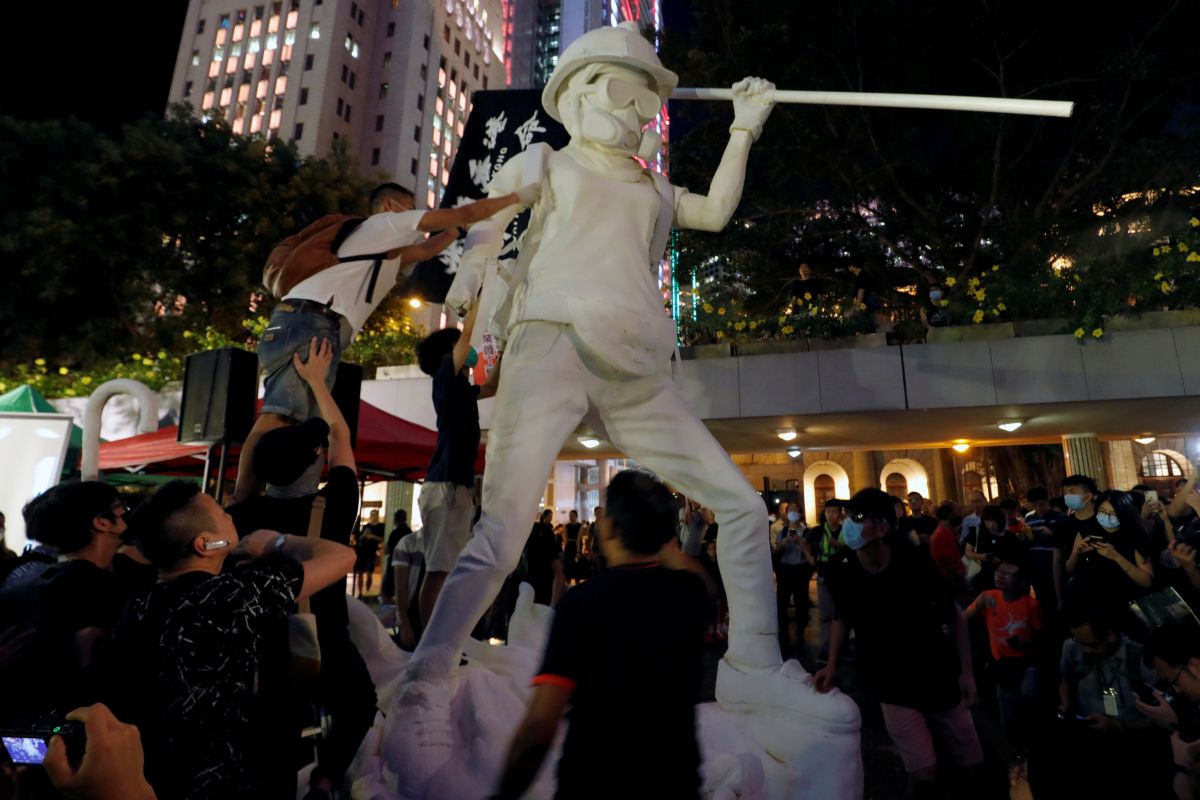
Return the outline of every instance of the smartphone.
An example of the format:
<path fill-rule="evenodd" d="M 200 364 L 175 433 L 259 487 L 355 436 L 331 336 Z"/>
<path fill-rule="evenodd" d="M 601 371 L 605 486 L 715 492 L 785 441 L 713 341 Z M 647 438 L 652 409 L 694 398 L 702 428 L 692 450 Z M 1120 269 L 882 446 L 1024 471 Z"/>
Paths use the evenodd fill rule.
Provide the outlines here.
<path fill-rule="evenodd" d="M 38 765 L 42 764 L 46 756 L 48 744 L 46 740 L 35 736 L 9 736 L 5 735 L 0 738 L 13 763 L 17 765 Z"/>
<path fill-rule="evenodd" d="M 66 744 L 68 757 L 72 763 L 78 763 L 82 756 L 84 748 L 84 725 L 79 722 L 65 720 L 61 715 L 53 714 L 39 718 L 15 720 L 0 725 L 0 740 L 14 763 L 20 765 L 41 765 L 47 755 L 49 740 L 55 736 L 61 736 Z"/>
<path fill-rule="evenodd" d="M 1151 489 L 1144 492 L 1144 499 L 1146 504 L 1156 503 L 1160 501 L 1156 490 Z"/>
<path fill-rule="evenodd" d="M 1150 686 L 1143 683 L 1137 683 L 1131 687 L 1139 699 L 1146 705 L 1154 707 L 1161 705 Z"/>

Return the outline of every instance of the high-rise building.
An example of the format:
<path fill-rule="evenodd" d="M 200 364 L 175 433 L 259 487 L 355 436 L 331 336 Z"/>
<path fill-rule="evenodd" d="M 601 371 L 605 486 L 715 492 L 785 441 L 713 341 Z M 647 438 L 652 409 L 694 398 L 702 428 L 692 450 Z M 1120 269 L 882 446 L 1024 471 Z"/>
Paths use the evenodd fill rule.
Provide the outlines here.
<path fill-rule="evenodd" d="M 504 0 L 504 50 L 509 88 L 538 88 L 545 85 L 561 54 L 574 40 L 590 30 L 631 20 L 649 30 L 656 44 L 662 29 L 661 0 Z"/>
<path fill-rule="evenodd" d="M 386 172 L 395 181 L 414 190 L 419 206 L 436 207 L 445 187 L 474 91 L 505 86 L 503 16 L 499 0 L 291 0 L 250 5 L 248 0 L 191 0 L 181 39 L 169 101 L 190 103 L 206 119 L 221 115 L 236 133 L 294 140 L 304 154 L 324 155 L 341 140 L 366 176 Z"/>

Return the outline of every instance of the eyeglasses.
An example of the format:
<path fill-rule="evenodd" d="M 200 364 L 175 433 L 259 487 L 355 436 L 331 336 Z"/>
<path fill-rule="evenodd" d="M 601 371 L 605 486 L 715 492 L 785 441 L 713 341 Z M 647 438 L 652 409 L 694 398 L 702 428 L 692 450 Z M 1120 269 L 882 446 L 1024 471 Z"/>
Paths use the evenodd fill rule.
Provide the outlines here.
<path fill-rule="evenodd" d="M 597 91 L 607 98 L 614 109 L 621 109 L 633 104 L 641 116 L 650 119 L 656 116 L 662 105 L 662 101 L 658 94 L 644 87 L 639 87 L 618 79 L 610 77 L 603 77 L 593 85 Z"/>

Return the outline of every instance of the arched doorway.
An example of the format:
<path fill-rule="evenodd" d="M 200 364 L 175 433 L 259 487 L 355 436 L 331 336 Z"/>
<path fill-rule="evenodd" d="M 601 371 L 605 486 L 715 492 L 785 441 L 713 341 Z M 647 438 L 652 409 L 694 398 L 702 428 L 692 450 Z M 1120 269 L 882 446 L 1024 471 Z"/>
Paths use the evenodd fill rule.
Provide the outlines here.
<path fill-rule="evenodd" d="M 964 464 L 962 474 L 963 498 L 964 502 L 971 497 L 972 493 L 978 491 L 989 501 L 993 501 L 999 496 L 999 485 L 995 472 L 989 463 L 978 460 L 971 460 Z"/>
<path fill-rule="evenodd" d="M 926 469 L 918 462 L 912 459 L 903 458 L 892 460 L 885 465 L 879 476 L 879 486 L 883 491 L 893 494 L 892 485 L 898 486 L 899 482 L 893 475 L 903 479 L 905 490 L 896 496 L 904 497 L 911 492 L 918 492 L 925 498 L 929 498 L 929 479 Z"/>
<path fill-rule="evenodd" d="M 841 465 L 831 461 L 817 461 L 805 468 L 803 479 L 804 489 L 804 510 L 806 525 L 815 526 L 820 521 L 824 500 L 830 497 L 850 498 L 850 481 L 848 473 Z"/>
<path fill-rule="evenodd" d="M 908 482 L 905 476 L 897 472 L 893 472 L 888 474 L 885 480 L 885 491 L 890 495 L 896 498 L 902 499 L 906 498 L 908 491 Z"/>
<path fill-rule="evenodd" d="M 823 473 L 815 477 L 814 484 L 814 497 L 816 508 L 815 510 L 819 513 L 824 509 L 825 502 L 830 499 L 836 497 L 836 486 L 834 478 L 826 473 Z"/>
<path fill-rule="evenodd" d="M 1139 481 L 1153 487 L 1162 497 L 1172 497 L 1175 492 L 1174 486 L 1177 481 L 1190 476 L 1193 472 L 1192 466 L 1182 454 L 1169 450 L 1156 450 L 1146 454 L 1139 463 Z"/>

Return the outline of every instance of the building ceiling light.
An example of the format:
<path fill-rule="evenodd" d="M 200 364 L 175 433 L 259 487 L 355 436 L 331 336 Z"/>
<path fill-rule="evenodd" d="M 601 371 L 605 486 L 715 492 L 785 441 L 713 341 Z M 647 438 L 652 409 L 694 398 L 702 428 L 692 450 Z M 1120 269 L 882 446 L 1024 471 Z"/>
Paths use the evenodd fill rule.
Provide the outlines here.
<path fill-rule="evenodd" d="M 1012 432 L 1023 426 L 1023 420 L 1006 420 L 997 424 L 999 428 L 1007 432 Z"/>
<path fill-rule="evenodd" d="M 589 449 L 593 449 L 599 446 L 601 440 L 591 437 L 579 437 L 578 440 L 579 444 Z"/>
<path fill-rule="evenodd" d="M 802 454 L 801 448 L 797 447 L 792 447 L 787 449 L 787 455 L 794 459 L 799 458 Z"/>
<path fill-rule="evenodd" d="M 1146 434 L 1141 436 L 1136 437 L 1132 440 L 1140 444 L 1147 445 L 1153 443 L 1156 439 L 1155 435 L 1150 434 Z"/>
<path fill-rule="evenodd" d="M 795 440 L 799 434 L 793 429 L 783 429 L 777 430 L 776 434 L 782 441 L 789 442 Z"/>
<path fill-rule="evenodd" d="M 952 444 L 952 449 L 956 452 L 961 453 L 965 452 L 970 449 L 970 444 L 965 441 L 960 441 Z"/>

